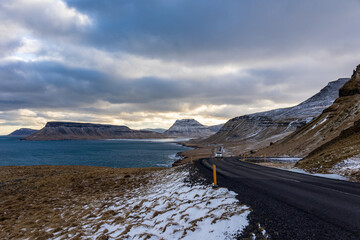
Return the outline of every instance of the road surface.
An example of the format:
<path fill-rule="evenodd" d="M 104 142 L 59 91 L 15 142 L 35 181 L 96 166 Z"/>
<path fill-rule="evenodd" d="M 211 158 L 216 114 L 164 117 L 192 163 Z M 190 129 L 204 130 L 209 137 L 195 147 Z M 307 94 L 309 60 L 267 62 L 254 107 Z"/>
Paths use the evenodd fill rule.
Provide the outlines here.
<path fill-rule="evenodd" d="M 261 224 L 270 235 L 272 239 L 360 239 L 360 184 L 356 183 L 319 177 L 266 167 L 240 161 L 238 158 L 224 158 L 222 159 L 201 159 L 195 163 L 200 174 L 211 180 L 212 176 L 212 164 L 216 164 L 219 187 L 226 187 L 238 193 L 238 198 L 241 203 L 248 205 L 253 209 L 250 218 L 252 224 Z"/>

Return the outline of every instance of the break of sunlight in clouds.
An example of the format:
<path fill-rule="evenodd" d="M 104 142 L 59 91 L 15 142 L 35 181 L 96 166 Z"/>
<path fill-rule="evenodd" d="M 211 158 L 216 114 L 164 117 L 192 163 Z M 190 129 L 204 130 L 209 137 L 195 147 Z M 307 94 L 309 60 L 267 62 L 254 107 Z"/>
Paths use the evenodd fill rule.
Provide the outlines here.
<path fill-rule="evenodd" d="M 9 18 L 13 19 L 20 22 L 26 26 L 34 26 L 40 31 L 49 30 L 54 31 L 67 31 L 75 27 L 80 28 L 85 27 L 91 25 L 91 19 L 85 14 L 81 13 L 74 8 L 70 8 L 61 0 L 3 0 L 1 4 L 2 14 Z"/>
<path fill-rule="evenodd" d="M 211 77 L 220 76 L 231 74 L 241 74 L 243 68 L 240 64 L 228 62 L 208 65 L 209 64 L 199 65 L 191 65 L 185 62 L 169 61 L 158 58 L 150 58 L 143 56 L 131 54 L 123 52 L 109 52 L 102 50 L 87 47 L 71 46 L 69 51 L 67 51 L 66 60 L 68 64 L 70 60 L 72 66 L 83 67 L 89 67 L 112 75 L 116 78 L 137 79 L 147 77 L 154 77 L 172 79 L 187 79 L 193 81 L 204 79 Z"/>
<path fill-rule="evenodd" d="M 2 0 L 0 4 L 0 118 L 0 134 L 6 134 L 18 127 L 41 127 L 48 121 L 78 121 L 126 125 L 133 128 L 161 127 L 167 128 L 178 118 L 194 118 L 206 125 L 218 124 L 240 115 L 295 105 L 315 94 L 330 81 L 350 76 L 354 67 L 359 64 L 360 54 L 358 43 L 360 32 L 354 27 L 360 20 L 360 2 L 356 0 L 342 1 L 337 0 L 271 1 L 262 0 L 256 1 L 234 0 L 225 1 L 207 0 L 190 1 L 160 0 L 149 1 L 45 0 Z"/>

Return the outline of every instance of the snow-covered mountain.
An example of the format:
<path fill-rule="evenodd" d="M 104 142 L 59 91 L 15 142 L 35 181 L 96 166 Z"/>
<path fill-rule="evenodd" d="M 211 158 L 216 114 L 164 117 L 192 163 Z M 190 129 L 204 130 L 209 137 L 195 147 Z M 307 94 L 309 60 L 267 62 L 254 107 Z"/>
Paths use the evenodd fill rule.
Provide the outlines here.
<path fill-rule="evenodd" d="M 264 147 L 288 135 L 320 115 L 323 110 L 331 105 L 338 96 L 339 88 L 342 87 L 349 78 L 342 78 L 335 81 L 331 82 L 318 93 L 305 101 L 296 106 L 292 107 L 279 109 L 236 117 L 230 120 L 215 134 L 204 140 L 197 142 L 201 145 L 218 144 L 224 144 L 228 143 L 233 146 L 233 153 L 244 152 Z"/>
<path fill-rule="evenodd" d="M 339 97 L 339 90 L 350 78 L 341 78 L 337 80 L 330 82 L 322 89 L 315 95 L 296 106 L 287 108 L 277 109 L 265 112 L 257 113 L 248 116 L 255 117 L 261 116 L 264 117 L 268 117 L 275 121 L 281 121 L 289 119 L 294 119 L 296 123 L 300 123 L 300 126 L 304 121 L 308 122 L 319 115 L 320 115 L 323 110 L 333 104 L 334 100 Z"/>
<path fill-rule="evenodd" d="M 176 120 L 174 124 L 166 131 L 163 133 L 166 135 L 174 137 L 186 137 L 193 138 L 206 137 L 211 135 L 217 132 L 217 130 L 221 128 L 222 125 L 210 126 L 211 127 L 205 126 L 203 125 L 194 119 L 184 119 L 180 120 Z"/>

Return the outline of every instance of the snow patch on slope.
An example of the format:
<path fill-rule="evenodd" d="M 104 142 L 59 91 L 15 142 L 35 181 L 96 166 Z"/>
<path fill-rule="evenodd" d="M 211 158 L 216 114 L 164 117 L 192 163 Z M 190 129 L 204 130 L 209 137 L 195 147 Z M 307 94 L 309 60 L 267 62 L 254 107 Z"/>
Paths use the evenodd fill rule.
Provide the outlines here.
<path fill-rule="evenodd" d="M 213 189 L 209 186 L 199 185 L 191 186 L 184 181 L 189 176 L 187 171 L 172 168 L 163 171 L 158 175 L 153 177 L 151 182 L 147 185 L 118 197 L 114 199 L 107 199 L 102 202 L 100 211 L 94 216 L 83 217 L 83 228 L 87 234 L 85 238 L 89 237 L 93 239 L 108 237 L 110 239 L 205 239 L 209 240 L 214 239 L 234 239 L 236 234 L 239 234 L 248 224 L 247 217 L 250 211 L 248 207 L 240 204 L 235 197 L 237 194 L 224 188 Z M 68 237 L 72 237 L 68 235 L 66 236 L 56 236 L 57 238 Z"/>
<path fill-rule="evenodd" d="M 331 170 L 331 172 L 340 174 L 341 175 L 349 176 L 350 175 L 360 171 L 360 155 L 356 155 L 341 162 L 336 164 Z"/>
<path fill-rule="evenodd" d="M 315 128 L 320 125 L 321 125 L 327 121 L 328 120 L 328 116 L 326 116 L 322 121 L 314 125 L 311 129 L 311 130 Z"/>

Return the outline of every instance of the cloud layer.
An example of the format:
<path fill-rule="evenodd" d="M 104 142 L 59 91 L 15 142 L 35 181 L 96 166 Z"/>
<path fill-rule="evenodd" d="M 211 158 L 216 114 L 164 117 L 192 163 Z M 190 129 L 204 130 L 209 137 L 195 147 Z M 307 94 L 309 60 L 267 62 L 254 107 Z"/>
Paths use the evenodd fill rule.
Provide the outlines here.
<path fill-rule="evenodd" d="M 0 115 L 0 134 L 5 134 L 12 129 L 22 126 L 39 128 L 48 120 L 86 121 L 129 125 L 134 128 L 151 127 L 168 127 L 177 118 L 194 117 L 206 124 L 216 124 L 239 115 L 293 105 L 313 95 L 329 82 L 341 77 L 348 77 L 355 66 L 359 63 L 360 51 L 357 46 L 360 35 L 355 26 L 360 20 L 360 2 L 356 0 L 342 1 L 338 0 L 296 1 L 245 1 L 187 0 L 119 1 L 111 0 L 103 2 L 92 0 L 5 0 L 0 3 Z"/>

